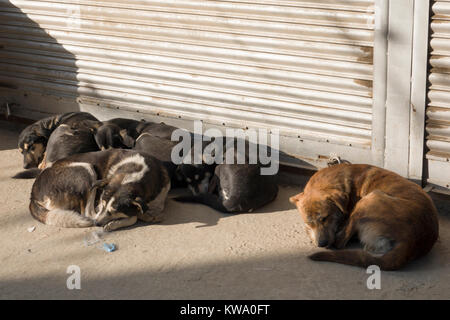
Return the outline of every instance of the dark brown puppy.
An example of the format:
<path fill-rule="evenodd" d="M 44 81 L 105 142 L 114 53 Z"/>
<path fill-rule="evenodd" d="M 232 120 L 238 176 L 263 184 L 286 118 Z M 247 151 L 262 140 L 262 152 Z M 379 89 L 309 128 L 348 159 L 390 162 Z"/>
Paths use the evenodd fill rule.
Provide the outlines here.
<path fill-rule="evenodd" d="M 74 129 L 64 123 L 58 127 L 51 135 L 47 145 L 45 156 L 39 168 L 44 169 L 50 166 L 56 161 L 75 154 L 83 153 L 95 151 L 100 151 L 91 129 L 81 127 L 77 129 Z"/>
<path fill-rule="evenodd" d="M 313 242 L 320 247 L 329 247 L 344 248 L 352 236 L 357 236 L 364 246 L 364 250 L 342 250 L 318 252 L 310 256 L 312 260 L 333 262 L 364 267 L 376 265 L 385 270 L 396 270 L 413 260 L 429 252 L 438 238 L 438 224 L 437 211 L 430 197 L 417 185 L 390 171 L 369 165 L 351 164 L 340 164 L 318 171 L 308 182 L 303 192 L 290 198 L 290 202 L 296 205 L 306 225 L 307 230 Z"/>
<path fill-rule="evenodd" d="M 34 123 L 24 129 L 19 136 L 18 147 L 20 152 L 23 154 L 24 158 L 23 166 L 25 169 L 38 167 L 41 162 L 42 162 L 48 141 L 52 132 L 61 124 L 66 124 L 70 126 L 80 121 L 87 120 L 93 120 L 98 121 L 95 117 L 88 113 L 84 112 L 72 112 L 45 118 Z"/>

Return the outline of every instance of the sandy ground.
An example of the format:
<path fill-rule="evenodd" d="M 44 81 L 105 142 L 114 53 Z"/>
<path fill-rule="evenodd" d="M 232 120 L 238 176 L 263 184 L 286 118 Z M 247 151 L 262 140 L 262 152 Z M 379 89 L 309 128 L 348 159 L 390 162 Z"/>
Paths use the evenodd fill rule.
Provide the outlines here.
<path fill-rule="evenodd" d="M 34 220 L 28 212 L 28 200 L 33 180 L 14 180 L 9 177 L 21 170 L 22 158 L 15 146 L 20 125 L 0 122 L 0 290 L 1 299 L 184 299 L 450 299 L 450 198 L 432 194 L 440 213 L 440 239 L 429 255 L 411 264 L 401 271 L 381 273 L 381 290 L 369 290 L 366 285 L 369 275 L 365 270 L 354 267 L 307 260 L 306 255 L 315 250 L 303 230 L 303 224 L 300 217 L 288 201 L 289 196 L 298 193 L 301 187 L 282 186 L 276 201 L 255 213 L 236 215 L 224 215 L 204 206 L 168 201 L 165 222 L 155 225 L 139 224 L 133 227 L 107 234 L 104 240 L 117 245 L 118 250 L 110 254 L 94 246 L 85 246 L 84 239 L 99 228 L 69 229 L 46 226 Z M 75 264 L 81 269 L 81 290 L 67 290 L 67 267 Z M 27 229 L 34 226 L 35 230 L 31 233 Z"/>

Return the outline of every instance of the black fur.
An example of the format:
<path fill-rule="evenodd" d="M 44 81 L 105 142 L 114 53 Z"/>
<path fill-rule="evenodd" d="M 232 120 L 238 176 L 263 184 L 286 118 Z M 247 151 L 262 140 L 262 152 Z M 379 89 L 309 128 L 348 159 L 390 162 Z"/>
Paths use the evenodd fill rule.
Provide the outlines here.
<path fill-rule="evenodd" d="M 44 152 L 51 134 L 56 128 L 62 124 L 66 124 L 70 126 L 75 123 L 88 119 L 98 121 L 95 117 L 88 113 L 84 112 L 71 112 L 63 114 L 45 118 L 38 121 L 26 127 L 19 135 L 18 146 L 24 156 L 24 162 L 23 167 L 26 169 L 38 167 L 38 166 L 42 160 Z M 33 149 L 35 144 L 40 144 L 43 146 L 39 150 L 39 154 L 34 154 L 31 158 L 30 154 L 33 153 Z"/>
<path fill-rule="evenodd" d="M 11 178 L 15 179 L 33 179 L 37 177 L 40 173 L 42 170 L 38 168 L 34 168 L 26 170 L 25 170 L 18 173 Z"/>
<path fill-rule="evenodd" d="M 263 175 L 260 172 L 261 166 L 257 164 L 221 164 L 216 167 L 214 174 L 210 181 L 207 193 L 196 194 L 191 197 L 179 197 L 174 200 L 202 203 L 224 213 L 235 213 L 250 212 L 263 206 L 271 202 L 276 198 L 278 191 L 278 187 L 276 183 L 275 176 Z"/>
<path fill-rule="evenodd" d="M 66 125 L 60 125 L 52 134 L 48 142 L 45 161 L 47 166 L 56 161 L 67 157 L 76 154 L 95 151 L 99 151 L 99 149 L 92 133 L 89 129 L 85 128 L 73 129 Z"/>

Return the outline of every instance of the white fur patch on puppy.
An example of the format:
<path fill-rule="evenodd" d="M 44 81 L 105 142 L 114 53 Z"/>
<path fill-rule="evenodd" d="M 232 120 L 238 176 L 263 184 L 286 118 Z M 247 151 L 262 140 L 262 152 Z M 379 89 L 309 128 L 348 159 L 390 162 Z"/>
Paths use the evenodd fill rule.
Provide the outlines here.
<path fill-rule="evenodd" d="M 137 182 L 141 180 L 149 169 L 145 162 L 145 158 L 139 154 L 134 155 L 126 158 L 122 160 L 116 164 L 112 166 L 108 173 L 108 178 L 112 177 L 116 173 L 120 167 L 131 163 L 140 166 L 140 170 L 138 171 L 126 174 L 123 180 L 122 179 L 122 184 Z"/>
<path fill-rule="evenodd" d="M 229 195 L 225 189 L 220 190 L 222 191 L 222 196 L 224 200 L 228 200 L 230 199 Z"/>
<path fill-rule="evenodd" d="M 81 162 L 74 162 L 67 165 L 70 167 L 81 167 L 87 170 L 88 172 L 95 181 L 97 179 L 97 175 L 94 169 L 92 164 Z"/>

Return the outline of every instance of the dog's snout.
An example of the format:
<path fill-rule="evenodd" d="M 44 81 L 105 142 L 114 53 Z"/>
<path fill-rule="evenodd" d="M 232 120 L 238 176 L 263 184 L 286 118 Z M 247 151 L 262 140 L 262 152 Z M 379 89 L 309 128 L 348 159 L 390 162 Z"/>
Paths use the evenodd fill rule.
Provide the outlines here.
<path fill-rule="evenodd" d="M 318 247 L 326 247 L 328 244 L 328 240 L 326 239 L 319 239 L 318 243 Z"/>
<path fill-rule="evenodd" d="M 99 221 L 95 220 L 94 221 L 94 225 L 98 227 L 102 226 L 102 225 Z"/>

